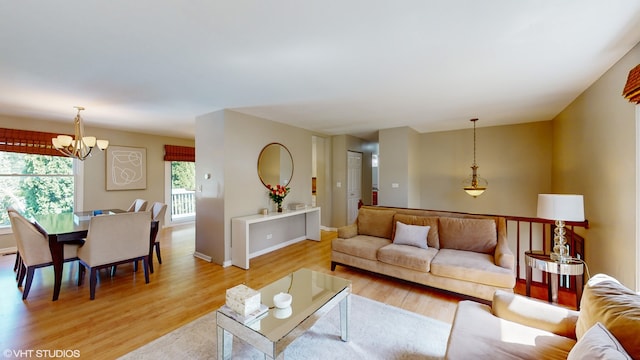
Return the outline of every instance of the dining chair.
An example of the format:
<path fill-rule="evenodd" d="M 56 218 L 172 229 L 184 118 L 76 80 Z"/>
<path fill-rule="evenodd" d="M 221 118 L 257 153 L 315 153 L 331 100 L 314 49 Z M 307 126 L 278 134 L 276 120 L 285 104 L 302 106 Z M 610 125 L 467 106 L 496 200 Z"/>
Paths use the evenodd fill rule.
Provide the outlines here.
<path fill-rule="evenodd" d="M 26 279 L 22 299 L 26 300 L 31 288 L 34 275 L 35 269 L 53 265 L 48 242 L 48 234 L 36 223 L 32 223 L 16 211 L 8 211 L 21 262 L 18 277 L 18 287 L 22 287 L 22 281 Z M 77 254 L 80 244 L 65 244 L 64 249 L 64 262 L 78 260 Z"/>
<path fill-rule="evenodd" d="M 136 199 L 127 210 L 129 212 L 141 212 L 146 210 L 147 205 L 147 201 L 143 199 Z"/>
<path fill-rule="evenodd" d="M 91 218 L 88 232 L 85 244 L 78 251 L 78 257 L 81 265 L 79 271 L 79 285 L 83 283 L 86 268 L 90 270 L 90 299 L 94 301 L 98 270 L 105 268 L 111 269 L 117 265 L 142 260 L 144 271 L 145 283 L 149 283 L 149 268 L 148 263 L 149 253 L 150 225 L 151 221 L 149 212 L 126 212 L 105 216 L 96 216 Z"/>
<path fill-rule="evenodd" d="M 159 202 L 154 202 L 151 208 L 151 215 L 152 221 L 158 221 L 158 231 L 155 232 L 154 237 L 150 243 L 151 245 L 149 251 L 149 262 L 151 274 L 154 271 L 153 266 L 153 253 L 154 247 L 159 264 L 162 264 L 161 252 L 160 247 L 159 241 L 157 235 L 161 228 L 167 208 L 167 204 Z"/>
<path fill-rule="evenodd" d="M 19 250 L 16 250 L 16 257 L 14 265 L 13 271 L 16 272 L 16 280 L 18 280 L 19 279 L 20 271 L 22 268 L 22 261 L 21 259 Z M 9 215 L 12 211 L 19 214 L 17 210 L 11 206 L 7 208 L 7 212 Z"/>

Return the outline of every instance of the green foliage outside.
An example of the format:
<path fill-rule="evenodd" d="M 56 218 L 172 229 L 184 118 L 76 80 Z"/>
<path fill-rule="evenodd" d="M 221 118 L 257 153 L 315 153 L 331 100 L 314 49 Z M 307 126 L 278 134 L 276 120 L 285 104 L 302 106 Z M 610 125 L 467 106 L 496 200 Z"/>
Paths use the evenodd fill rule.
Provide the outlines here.
<path fill-rule="evenodd" d="M 69 158 L 63 157 L 23 154 L 19 153 L 0 152 L 0 205 L 2 209 L 0 213 L 0 226 L 10 226 L 7 212 L 3 210 L 12 205 L 26 216 L 30 217 L 37 214 L 72 212 L 74 207 L 74 190 L 73 161 Z"/>
<path fill-rule="evenodd" d="M 172 169 L 171 173 L 172 183 L 172 189 L 183 189 L 193 191 L 195 191 L 195 162 L 180 162 L 174 161 L 171 163 Z"/>

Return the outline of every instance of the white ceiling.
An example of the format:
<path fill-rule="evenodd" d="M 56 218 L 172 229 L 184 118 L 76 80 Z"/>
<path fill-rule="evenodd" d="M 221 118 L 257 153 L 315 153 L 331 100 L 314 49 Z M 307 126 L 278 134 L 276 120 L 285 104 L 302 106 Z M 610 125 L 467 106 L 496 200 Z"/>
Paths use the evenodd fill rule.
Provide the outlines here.
<path fill-rule="evenodd" d="M 304 0 L 188 0 L 102 0 L 26 1 L 0 0 L 0 114 L 72 121 L 75 104 L 87 107 L 83 115 L 87 125 L 193 138 L 196 116 L 226 108 L 328 134 L 351 134 L 367 138 L 378 129 L 409 126 L 420 132 L 470 128 L 469 118 L 480 117 L 479 127 L 503 124 L 550 120 L 640 41 L 640 1 L 636 0 Z"/>

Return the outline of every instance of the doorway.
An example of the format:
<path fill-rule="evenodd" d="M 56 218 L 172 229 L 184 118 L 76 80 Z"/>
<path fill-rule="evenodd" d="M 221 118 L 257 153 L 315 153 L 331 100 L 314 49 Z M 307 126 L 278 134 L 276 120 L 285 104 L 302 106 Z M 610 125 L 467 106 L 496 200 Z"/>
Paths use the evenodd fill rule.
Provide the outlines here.
<path fill-rule="evenodd" d="M 347 224 L 351 224 L 355 222 L 358 214 L 358 205 L 362 198 L 362 153 L 358 152 L 348 151 L 347 176 Z"/>

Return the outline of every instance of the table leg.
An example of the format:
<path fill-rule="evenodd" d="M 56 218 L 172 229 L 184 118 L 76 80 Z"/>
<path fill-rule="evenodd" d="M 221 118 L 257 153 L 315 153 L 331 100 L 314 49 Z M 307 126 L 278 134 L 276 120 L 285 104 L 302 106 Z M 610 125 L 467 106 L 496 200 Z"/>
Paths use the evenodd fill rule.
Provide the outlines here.
<path fill-rule="evenodd" d="M 339 303 L 340 313 L 341 338 L 341 340 L 345 342 L 349 341 L 349 317 L 350 299 L 350 295 L 348 295 Z"/>
<path fill-rule="evenodd" d="M 221 327 L 217 325 L 217 360 L 226 360 L 232 358 L 232 353 L 233 335 L 225 330 Z"/>
<path fill-rule="evenodd" d="M 526 296 L 529 297 L 531 296 L 531 289 L 532 271 L 532 267 L 529 265 L 527 265 L 526 268 Z"/>
<path fill-rule="evenodd" d="M 153 252 L 157 235 L 159 230 L 159 221 L 152 221 L 151 223 L 150 236 L 150 240 L 149 255 L 148 253 L 149 259 L 149 269 L 151 273 L 154 273 L 153 260 Z"/>
<path fill-rule="evenodd" d="M 50 234 L 48 238 L 54 271 L 54 288 L 52 301 L 58 300 L 59 295 L 61 286 L 64 258 L 63 247 L 64 245 L 58 241 L 57 235 L 52 235 Z"/>
<path fill-rule="evenodd" d="M 549 282 L 548 297 L 548 301 L 554 303 L 558 303 L 558 296 L 559 278 L 559 274 L 555 273 L 549 273 Z"/>
<path fill-rule="evenodd" d="M 580 305 L 581 299 L 584 283 L 583 274 L 578 274 L 580 275 L 576 275 L 576 307 L 579 311 Z"/>

